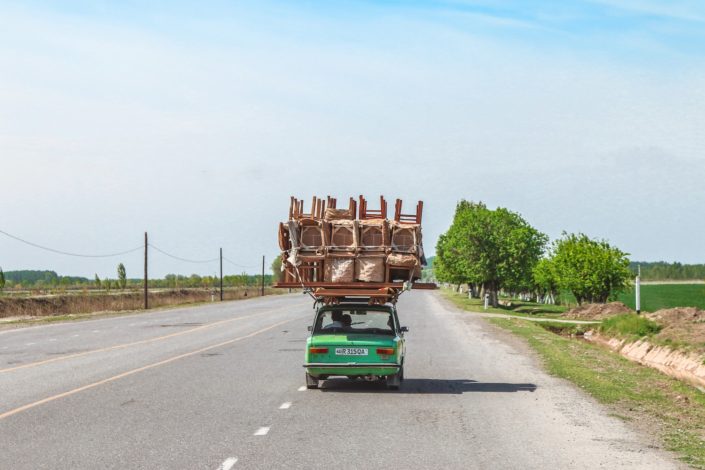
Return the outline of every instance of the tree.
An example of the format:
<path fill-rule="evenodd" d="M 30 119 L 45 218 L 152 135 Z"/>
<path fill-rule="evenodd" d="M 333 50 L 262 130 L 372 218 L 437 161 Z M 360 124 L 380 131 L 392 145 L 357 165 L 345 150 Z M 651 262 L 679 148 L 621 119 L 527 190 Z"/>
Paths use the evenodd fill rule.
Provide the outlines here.
<path fill-rule="evenodd" d="M 590 239 L 586 234 L 568 234 L 564 232 L 562 238 L 554 242 L 550 261 L 558 286 L 562 289 L 571 291 L 579 304 L 586 302 L 605 303 L 611 296 L 623 291 L 630 286 L 632 274 L 629 268 L 628 254 L 611 245 L 605 240 Z"/>
<path fill-rule="evenodd" d="M 125 289 L 127 282 L 126 270 L 123 264 L 119 263 L 117 267 L 117 275 L 118 277 L 117 282 L 120 289 L 123 290 Z"/>
<path fill-rule="evenodd" d="M 281 268 L 282 264 L 282 260 L 280 256 L 276 256 L 272 262 L 271 265 L 271 270 L 273 274 L 273 282 L 279 282 L 281 279 L 282 273 Z"/>
<path fill-rule="evenodd" d="M 4 273 L 1 267 L 0 268 L 0 290 L 3 290 L 6 282 Z"/>
<path fill-rule="evenodd" d="M 452 225 L 447 232 L 440 237 L 436 249 L 436 275 L 439 280 L 456 283 L 468 283 L 482 285 L 487 293 L 493 306 L 498 306 L 498 292 L 502 288 L 517 292 L 531 289 L 533 282 L 532 270 L 544 252 L 547 241 L 547 236 L 534 229 L 518 214 L 503 208 L 490 210 L 482 203 L 463 201 L 458 204 Z"/>
<path fill-rule="evenodd" d="M 545 303 L 547 299 L 555 299 L 558 293 L 558 284 L 551 261 L 547 258 L 543 258 L 533 267 L 533 279 L 535 288 L 539 295 Z"/>
<path fill-rule="evenodd" d="M 95 277 L 95 279 L 94 283 L 96 288 L 99 289 L 101 288 L 101 281 L 99 277 L 96 272 Z"/>

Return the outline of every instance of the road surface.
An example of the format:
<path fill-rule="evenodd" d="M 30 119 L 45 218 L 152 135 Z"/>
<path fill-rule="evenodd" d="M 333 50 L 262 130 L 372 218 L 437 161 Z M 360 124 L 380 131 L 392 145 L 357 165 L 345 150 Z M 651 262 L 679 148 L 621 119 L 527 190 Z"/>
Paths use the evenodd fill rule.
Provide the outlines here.
<path fill-rule="evenodd" d="M 405 292 L 399 303 L 400 320 L 411 329 L 407 336 L 406 379 L 399 392 L 388 391 L 379 384 L 336 379 L 323 382 L 321 390 L 304 389 L 303 350 L 313 312 L 311 300 L 301 295 L 277 296 L 88 321 L 43 326 L 0 332 L 0 469 L 105 469 L 416 468 L 442 469 L 533 468 L 680 468 L 667 454 L 655 449 L 572 385 L 547 375 L 524 345 L 491 328 L 482 318 L 460 312 L 441 301 L 436 292 Z"/>

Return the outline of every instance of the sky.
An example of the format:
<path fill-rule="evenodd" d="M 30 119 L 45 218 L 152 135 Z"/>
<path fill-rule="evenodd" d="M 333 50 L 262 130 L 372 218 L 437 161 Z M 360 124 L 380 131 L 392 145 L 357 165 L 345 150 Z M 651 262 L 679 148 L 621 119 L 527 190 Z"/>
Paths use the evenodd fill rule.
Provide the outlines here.
<path fill-rule="evenodd" d="M 277 224 L 287 216 L 290 195 L 309 201 L 312 195 L 400 199 L 410 208 L 424 200 L 424 244 L 428 255 L 450 224 L 457 201 L 467 199 L 513 210 L 554 240 L 565 230 L 607 240 L 637 260 L 705 263 L 705 2 L 694 1 L 607 0 L 583 1 L 358 1 L 71 2 L 29 1 L 0 3 L 0 230 L 48 248 L 84 255 L 112 254 L 140 247 L 146 230 L 153 245 L 177 257 L 195 261 L 215 259 L 223 247 L 226 273 L 257 272 L 265 254 L 267 267 L 277 252 Z M 116 264 L 123 261 L 131 278 L 142 275 L 142 251 L 104 258 L 66 256 L 26 245 L 0 233 L 0 266 L 4 269 L 50 269 L 66 275 L 114 277 Z M 191 263 L 150 251 L 150 274 L 216 274 L 218 262 Z"/>

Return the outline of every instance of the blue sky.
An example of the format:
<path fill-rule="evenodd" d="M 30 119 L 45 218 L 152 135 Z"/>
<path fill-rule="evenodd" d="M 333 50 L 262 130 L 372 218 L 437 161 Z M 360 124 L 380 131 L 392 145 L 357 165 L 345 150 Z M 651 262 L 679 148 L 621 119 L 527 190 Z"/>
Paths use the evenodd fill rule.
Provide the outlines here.
<path fill-rule="evenodd" d="M 576 2 L 500 1 L 408 2 L 0 2 L 0 159 L 5 192 L 0 229 L 48 246 L 74 252 L 105 253 L 138 245 L 146 229 L 157 246 L 186 258 L 210 259 L 221 245 L 231 260 L 255 266 L 261 254 L 276 254 L 276 223 L 286 215 L 288 196 L 380 194 L 426 200 L 425 241 L 429 252 L 450 221 L 457 199 L 466 198 L 513 209 L 555 239 L 564 229 L 608 239 L 637 259 L 703 262 L 705 191 L 705 4 L 698 2 L 632 1 Z M 64 273 L 112 275 L 118 261 L 139 273 L 139 254 L 119 260 L 84 260 L 47 254 L 0 237 L 0 264 L 4 269 L 51 268 Z M 185 264 L 155 255 L 154 273 L 213 273 L 215 266 Z"/>

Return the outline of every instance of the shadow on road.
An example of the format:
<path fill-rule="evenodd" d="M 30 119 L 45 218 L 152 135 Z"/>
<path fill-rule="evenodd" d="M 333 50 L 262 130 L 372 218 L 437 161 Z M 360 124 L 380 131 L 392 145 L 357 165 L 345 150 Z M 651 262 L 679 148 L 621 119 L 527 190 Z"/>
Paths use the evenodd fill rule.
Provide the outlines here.
<path fill-rule="evenodd" d="M 474 392 L 510 393 L 526 391 L 534 392 L 538 386 L 530 383 L 494 383 L 482 382 L 466 379 L 438 379 L 406 378 L 399 389 L 390 393 L 413 394 L 460 394 Z M 369 382 L 345 379 L 330 379 L 324 381 L 320 389 L 324 392 L 355 393 L 361 393 L 386 390 L 386 385 L 384 381 Z"/>

